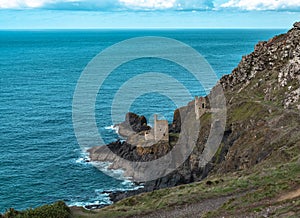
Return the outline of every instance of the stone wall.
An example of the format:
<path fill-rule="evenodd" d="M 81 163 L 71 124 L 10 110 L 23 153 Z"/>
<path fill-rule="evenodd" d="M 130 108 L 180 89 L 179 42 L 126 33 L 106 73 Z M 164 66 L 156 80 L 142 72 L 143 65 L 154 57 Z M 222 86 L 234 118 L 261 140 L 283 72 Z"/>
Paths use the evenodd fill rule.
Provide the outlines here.
<path fill-rule="evenodd" d="M 200 97 L 196 96 L 195 99 L 195 109 L 196 119 L 199 120 L 202 115 L 207 111 L 207 103 L 205 98 L 204 97 Z"/>
<path fill-rule="evenodd" d="M 158 120 L 157 115 L 154 115 L 154 135 L 155 141 L 169 141 L 169 134 L 168 121 L 166 120 Z"/>

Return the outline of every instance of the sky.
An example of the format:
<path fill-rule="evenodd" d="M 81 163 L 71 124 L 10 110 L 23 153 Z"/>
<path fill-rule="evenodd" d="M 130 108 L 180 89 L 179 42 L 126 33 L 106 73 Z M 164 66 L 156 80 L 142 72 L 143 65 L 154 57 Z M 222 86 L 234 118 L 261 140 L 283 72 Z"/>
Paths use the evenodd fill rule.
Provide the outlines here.
<path fill-rule="evenodd" d="M 267 28 L 281 28 L 286 29 L 290 28 L 295 21 L 300 21 L 300 0 L 0 0 L 0 29 L 107 29 L 124 28 L 128 29 L 161 28 Z"/>

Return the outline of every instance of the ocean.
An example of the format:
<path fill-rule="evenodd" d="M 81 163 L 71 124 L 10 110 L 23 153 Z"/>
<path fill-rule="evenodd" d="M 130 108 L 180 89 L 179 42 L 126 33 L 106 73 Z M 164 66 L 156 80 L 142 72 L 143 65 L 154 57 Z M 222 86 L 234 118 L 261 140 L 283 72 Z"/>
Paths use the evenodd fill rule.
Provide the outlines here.
<path fill-rule="evenodd" d="M 278 34 L 285 32 L 285 30 L 223 30 L 50 30 L 16 31 L 0 31 L 0 213 L 11 207 L 19 210 L 63 200 L 69 205 L 105 204 L 110 202 L 108 196 L 101 193 L 106 190 L 128 190 L 138 188 L 127 179 L 122 177 L 122 171 L 115 171 L 111 173 L 117 174 L 119 179 L 112 178 L 85 161 L 87 157 L 85 152 L 81 150 L 75 136 L 72 120 L 72 101 L 77 82 L 86 65 L 100 52 L 114 44 L 133 37 L 156 36 L 173 38 L 189 45 L 202 54 L 210 64 L 219 79 L 222 75 L 229 74 L 237 65 L 243 56 L 251 52 L 258 41 L 266 40 Z M 96 118 L 99 131 L 106 144 L 115 140 L 119 137 L 111 126 L 113 125 L 110 115 L 110 110 L 114 95 L 120 86 L 133 76 L 143 72 L 162 72 L 172 76 L 176 75 L 179 81 L 191 90 L 192 95 L 205 95 L 205 90 L 194 87 L 194 82 L 185 78 L 185 70 L 170 62 L 164 60 L 148 59 L 141 59 L 129 63 L 116 69 L 104 83 L 101 97 L 97 98 L 96 107 Z M 137 98 L 130 107 L 130 111 L 144 115 L 151 121 L 152 113 L 159 113 L 171 122 L 172 118 L 172 113 L 176 106 L 169 98 L 158 93 L 148 93 Z"/>

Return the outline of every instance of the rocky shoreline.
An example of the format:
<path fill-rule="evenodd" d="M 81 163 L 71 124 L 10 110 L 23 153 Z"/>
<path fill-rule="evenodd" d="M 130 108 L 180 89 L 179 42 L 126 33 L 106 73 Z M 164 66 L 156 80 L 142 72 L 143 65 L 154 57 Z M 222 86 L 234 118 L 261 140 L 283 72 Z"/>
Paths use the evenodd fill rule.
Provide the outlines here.
<path fill-rule="evenodd" d="M 132 161 L 140 161 L 145 162 L 153 160 L 165 155 L 167 153 L 172 149 L 172 144 L 177 142 L 178 138 L 170 135 L 170 142 L 158 142 L 150 147 L 145 149 L 140 148 L 136 145 L 127 143 L 130 141 L 139 141 L 135 139 L 140 136 L 144 136 L 145 131 L 151 130 L 151 127 L 149 126 L 145 117 L 130 112 L 126 114 L 124 122 L 118 125 L 118 133 L 121 137 L 127 140 L 118 140 L 109 144 L 105 146 L 94 147 L 88 150 L 89 156 L 91 161 L 99 161 L 112 162 L 115 160 L 107 154 L 107 148 L 115 154 L 127 160 Z M 124 198 L 145 192 L 147 192 L 159 189 L 163 187 L 168 187 L 173 186 L 178 184 L 166 185 L 161 184 L 163 183 L 155 183 L 158 181 L 152 181 L 150 182 L 142 183 L 143 187 L 135 190 L 121 191 L 104 191 L 103 194 L 108 194 L 112 202 L 116 202 Z M 109 205 L 91 205 L 85 208 L 89 209 L 98 209 Z M 170 132 L 175 132 L 174 129 L 178 129 L 176 125 L 170 124 Z M 179 119 L 175 114 L 173 123 L 180 123 L 175 119 Z M 118 169 L 112 164 L 109 169 Z M 141 185 L 141 183 L 136 183 L 137 186 Z"/>
<path fill-rule="evenodd" d="M 145 162 L 151 161 L 160 158 L 168 153 L 179 140 L 188 141 L 186 137 L 180 137 L 180 134 L 183 120 L 188 121 L 187 123 L 200 122 L 200 120 L 196 120 L 195 115 L 195 99 L 183 107 L 175 110 L 172 123 L 168 126 L 169 132 L 169 141 L 159 141 L 153 144 L 149 147 L 145 147 L 139 146 L 140 138 L 144 138 L 145 132 L 152 129 L 148 125 L 146 118 L 130 112 L 126 114 L 124 122 L 118 125 L 119 133 L 120 136 L 127 140 L 118 140 L 105 146 L 94 147 L 88 150 L 91 161 L 99 161 L 112 162 L 111 169 L 119 169 L 119 166 L 114 165 L 114 158 L 110 156 L 109 152 L 112 152 L 120 157 L 130 161 Z M 142 183 L 143 187 L 137 190 L 105 192 L 102 193 L 108 194 L 112 202 L 116 202 L 125 198 L 145 192 L 149 192 L 160 189 L 190 183 L 205 178 L 209 170 L 205 167 L 199 171 L 191 168 L 189 158 L 179 169 L 159 179 Z M 206 133 L 209 132 L 211 121 L 206 117 L 210 114 L 208 113 L 203 117 L 201 118 L 201 122 L 203 121 Z M 188 135 L 194 128 L 190 128 L 186 133 Z M 146 143 L 143 139 L 142 144 Z M 136 183 L 136 185 L 141 185 L 140 183 Z M 205 144 L 205 140 L 201 143 Z M 199 176 L 194 176 L 193 174 L 197 175 Z"/>
<path fill-rule="evenodd" d="M 252 53 L 243 57 L 239 65 L 231 74 L 223 76 L 219 83 L 225 91 L 228 114 L 224 133 L 220 148 L 212 160 L 203 166 L 199 158 L 203 151 L 208 138 L 211 127 L 211 112 L 203 113 L 200 119 L 201 129 L 198 134 L 197 145 L 187 160 L 175 171 L 159 179 L 145 183 L 143 189 L 123 192 L 109 192 L 110 199 L 115 202 L 130 196 L 163 188 L 170 187 L 202 180 L 211 172 L 218 173 L 234 172 L 240 170 L 244 170 L 260 163 L 269 157 L 278 143 L 283 140 L 287 143 L 299 134 L 300 86 L 300 23 L 296 22 L 291 30 L 286 33 L 275 37 L 265 42 L 258 43 Z M 170 143 L 162 142 L 143 150 L 139 146 L 119 141 L 106 145 L 112 152 L 128 160 L 137 161 L 148 161 L 162 156 L 172 149 L 172 142 L 178 140 L 182 127 L 182 119 L 191 125 L 185 131 L 191 131 L 195 119 L 194 106 L 194 100 L 185 106 L 174 111 L 173 123 L 169 124 Z M 144 117 L 129 113 L 126 117 L 125 122 L 120 125 L 120 134 L 131 139 L 135 136 L 143 136 L 145 131 L 151 130 Z M 91 161 L 101 161 L 104 157 L 100 155 L 103 147 L 95 147 L 90 150 Z M 252 145 L 251 150 L 244 146 Z"/>

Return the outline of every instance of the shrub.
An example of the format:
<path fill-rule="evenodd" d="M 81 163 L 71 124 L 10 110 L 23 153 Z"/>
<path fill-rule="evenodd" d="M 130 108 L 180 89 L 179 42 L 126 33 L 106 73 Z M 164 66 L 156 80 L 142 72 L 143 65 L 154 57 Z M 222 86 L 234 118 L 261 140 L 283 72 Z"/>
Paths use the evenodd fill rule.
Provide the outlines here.
<path fill-rule="evenodd" d="M 70 208 L 62 201 L 60 201 L 53 204 L 48 205 L 44 205 L 40 207 L 33 209 L 28 209 L 24 211 L 16 211 L 15 209 L 11 208 L 4 214 L 0 216 L 2 218 L 69 218 L 71 217 L 71 213 Z"/>

